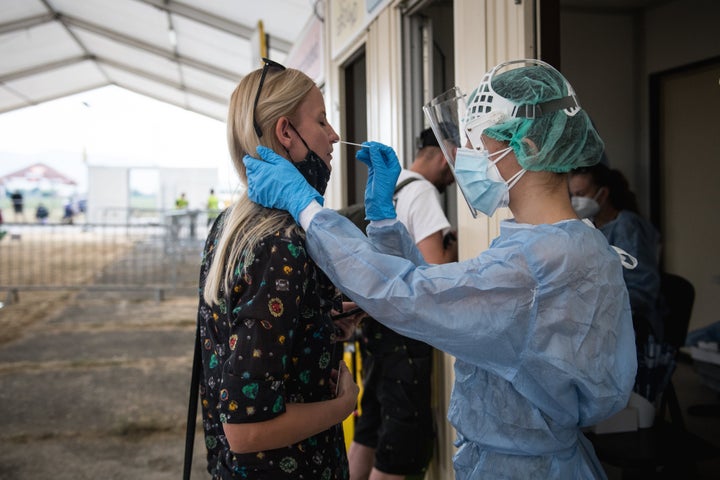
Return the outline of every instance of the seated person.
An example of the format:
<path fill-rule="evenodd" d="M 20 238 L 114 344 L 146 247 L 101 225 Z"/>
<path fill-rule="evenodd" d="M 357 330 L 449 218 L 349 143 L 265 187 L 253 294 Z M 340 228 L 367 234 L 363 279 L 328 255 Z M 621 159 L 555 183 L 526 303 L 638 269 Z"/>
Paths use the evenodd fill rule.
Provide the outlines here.
<path fill-rule="evenodd" d="M 621 248 L 638 260 L 637 266 L 633 269 L 623 268 L 623 275 L 629 294 L 638 351 L 638 373 L 634 390 L 652 402 L 669 379 L 673 368 L 672 352 L 668 352 L 668 346 L 661 343 L 663 338 L 663 311 L 660 293 L 660 280 L 659 257 L 661 246 L 660 235 L 652 224 L 639 214 L 635 195 L 629 188 L 628 182 L 621 172 L 600 163 L 594 166 L 575 169 L 569 174 L 569 189 L 573 207 L 580 218 L 589 218 L 606 237 L 609 244 Z"/>

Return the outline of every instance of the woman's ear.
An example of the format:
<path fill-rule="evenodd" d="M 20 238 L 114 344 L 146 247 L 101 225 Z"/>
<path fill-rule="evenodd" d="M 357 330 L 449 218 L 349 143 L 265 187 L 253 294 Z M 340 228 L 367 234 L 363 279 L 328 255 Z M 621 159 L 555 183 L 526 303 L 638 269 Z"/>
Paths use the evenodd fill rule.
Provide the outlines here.
<path fill-rule="evenodd" d="M 276 137 L 281 144 L 287 151 L 291 147 L 292 139 L 290 133 L 291 128 L 289 120 L 286 116 L 281 116 L 277 121 L 275 125 L 275 133 Z"/>
<path fill-rule="evenodd" d="M 529 152 L 532 152 L 532 154 L 536 154 L 540 151 L 539 150 L 536 143 L 531 139 L 527 137 L 525 137 L 520 141 L 523 143 L 527 144 L 527 148 Z"/>
<path fill-rule="evenodd" d="M 609 192 L 609 188 L 606 186 L 604 186 L 599 188 L 595 196 L 595 200 L 599 203 L 597 204 L 603 205 L 607 200 L 608 202 Z"/>

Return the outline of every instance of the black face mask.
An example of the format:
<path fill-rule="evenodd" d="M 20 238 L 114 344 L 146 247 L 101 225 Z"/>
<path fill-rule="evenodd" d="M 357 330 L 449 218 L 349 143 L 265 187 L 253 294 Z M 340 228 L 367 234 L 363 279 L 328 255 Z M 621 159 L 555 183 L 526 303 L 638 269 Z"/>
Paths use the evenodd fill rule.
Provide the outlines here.
<path fill-rule="evenodd" d="M 292 162 L 310 185 L 317 190 L 320 195 L 324 195 L 330 177 L 331 171 L 322 158 L 312 151 L 299 133 L 292 124 L 289 124 L 298 135 L 301 140 L 308 151 L 304 159 L 300 162 Z"/>

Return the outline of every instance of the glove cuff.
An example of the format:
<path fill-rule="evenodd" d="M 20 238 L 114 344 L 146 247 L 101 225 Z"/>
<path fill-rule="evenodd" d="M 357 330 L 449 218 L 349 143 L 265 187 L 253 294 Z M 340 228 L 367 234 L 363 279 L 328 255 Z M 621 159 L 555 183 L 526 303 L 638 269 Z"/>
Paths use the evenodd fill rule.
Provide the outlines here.
<path fill-rule="evenodd" d="M 324 205 L 324 198 L 314 189 L 311 186 L 312 193 L 296 204 L 294 209 L 290 212 L 296 223 L 300 224 L 300 215 L 314 200 L 322 206 Z"/>

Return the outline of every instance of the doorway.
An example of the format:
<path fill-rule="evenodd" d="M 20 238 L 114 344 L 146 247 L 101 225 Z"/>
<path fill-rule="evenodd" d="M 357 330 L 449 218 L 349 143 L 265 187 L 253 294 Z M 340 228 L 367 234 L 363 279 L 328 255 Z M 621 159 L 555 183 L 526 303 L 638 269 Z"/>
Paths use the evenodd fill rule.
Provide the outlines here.
<path fill-rule="evenodd" d="M 720 217 L 716 209 L 720 202 L 720 190 L 717 183 L 720 178 L 720 145 L 717 140 L 717 113 L 720 109 L 720 57 L 656 74 L 650 77 L 651 112 L 651 213 L 653 221 L 659 228 L 663 238 L 662 263 L 664 270 L 686 277 L 694 286 L 696 294 L 690 326 L 692 330 L 720 320 L 720 256 L 717 249 L 720 244 Z"/>
<path fill-rule="evenodd" d="M 406 8 L 403 18 L 403 70 L 404 82 L 409 88 L 404 89 L 403 108 L 406 121 L 403 135 L 404 151 L 410 153 L 401 161 L 406 169 L 411 164 L 418 145 L 418 136 L 429 124 L 423 113 L 422 107 L 434 98 L 455 85 L 454 70 L 454 51 L 453 2 L 449 0 L 418 0 Z M 445 212 L 454 229 L 457 225 L 457 188 L 448 188 L 441 196 Z"/>
<path fill-rule="evenodd" d="M 361 143 L 367 139 L 367 91 L 365 50 L 361 48 L 342 67 L 344 73 L 345 109 L 343 140 L 355 143 Z M 347 205 L 364 202 L 364 193 L 367 180 L 367 169 L 361 162 L 355 161 L 356 146 L 343 144 L 343 157 L 346 161 L 346 176 Z"/>

